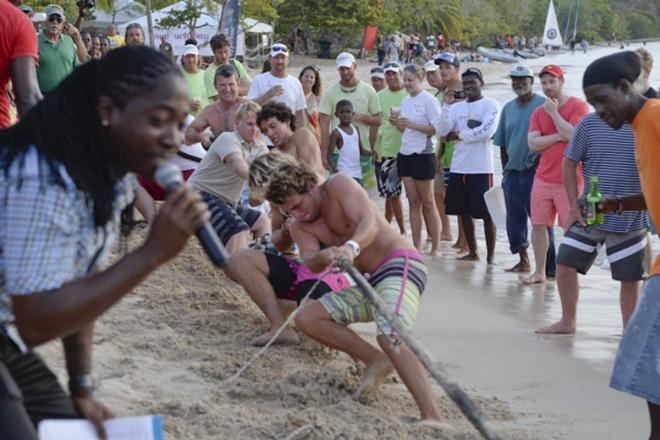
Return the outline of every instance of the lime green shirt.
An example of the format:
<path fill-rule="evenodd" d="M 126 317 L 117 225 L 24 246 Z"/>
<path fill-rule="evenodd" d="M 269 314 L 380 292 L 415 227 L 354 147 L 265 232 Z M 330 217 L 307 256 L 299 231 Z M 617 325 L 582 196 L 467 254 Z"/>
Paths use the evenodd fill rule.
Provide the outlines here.
<path fill-rule="evenodd" d="M 338 82 L 325 92 L 322 96 L 319 106 L 320 113 L 332 116 L 332 124 L 330 131 L 338 126 L 338 119 L 334 116 L 336 103 L 345 99 L 352 103 L 354 112 L 365 113 L 363 114 L 373 115 L 381 112 L 380 104 L 377 92 L 367 83 L 361 81 L 354 88 L 346 89 Z M 354 122 L 354 125 L 359 129 L 361 141 L 364 149 L 370 150 L 369 135 L 369 127 L 362 122 Z"/>
<path fill-rule="evenodd" d="M 72 72 L 78 63 L 76 47 L 71 37 L 61 33 L 59 43 L 55 44 L 46 38 L 42 30 L 38 37 L 39 65 L 37 71 L 37 77 L 40 89 L 42 93 L 49 93 L 58 86 L 60 82 Z"/>
<path fill-rule="evenodd" d="M 206 91 L 205 82 L 205 71 L 201 70 L 193 74 L 189 73 L 184 69 L 182 69 L 183 76 L 188 86 L 190 101 L 199 100 L 201 105 L 199 110 L 195 111 L 191 111 L 191 115 L 197 116 L 202 109 L 208 105 L 209 101 Z"/>
<path fill-rule="evenodd" d="M 444 141 L 444 153 L 442 159 L 443 168 L 448 169 L 450 168 L 451 163 L 455 145 L 455 141 Z M 435 90 L 434 96 L 438 99 L 441 104 L 444 102 L 444 91 L 440 90 Z"/>
<path fill-rule="evenodd" d="M 379 138 L 375 148 L 380 157 L 396 157 L 401 147 L 401 133 L 396 126 L 389 122 L 389 114 L 392 107 L 400 107 L 402 99 L 409 94 L 403 89 L 393 92 L 388 87 L 378 92 L 378 96 L 381 108 L 381 125 L 379 128 Z"/>
<path fill-rule="evenodd" d="M 218 94 L 214 83 L 216 72 L 219 66 L 213 63 L 208 66 L 204 74 L 204 80 L 207 97 L 211 102 Z M 251 85 L 252 81 L 247 71 L 241 62 L 231 58 L 229 63 L 235 68 L 238 74 L 238 80 L 246 82 L 248 86 Z"/>

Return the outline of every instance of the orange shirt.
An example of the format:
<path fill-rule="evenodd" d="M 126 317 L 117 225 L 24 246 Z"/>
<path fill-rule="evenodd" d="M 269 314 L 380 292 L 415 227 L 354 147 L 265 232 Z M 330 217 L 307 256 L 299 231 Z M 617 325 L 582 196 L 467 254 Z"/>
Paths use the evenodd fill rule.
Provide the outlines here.
<path fill-rule="evenodd" d="M 656 224 L 660 224 L 660 100 L 650 99 L 643 106 L 635 117 L 632 123 L 636 138 L 637 165 L 639 170 L 642 189 L 650 216 Z M 650 275 L 660 275 L 660 254 L 651 268 Z"/>
<path fill-rule="evenodd" d="M 535 174 L 535 178 L 547 183 L 563 184 L 562 165 L 563 157 L 569 141 L 558 141 L 542 151 L 540 160 Z M 569 97 L 567 101 L 559 108 L 559 114 L 563 119 L 575 127 L 580 121 L 585 116 L 590 112 L 590 106 L 584 101 L 575 97 Z M 546 111 L 543 106 L 539 106 L 533 111 L 530 121 L 529 132 L 540 132 L 542 136 L 546 136 L 559 133 L 551 117 Z M 577 169 L 578 185 L 582 184 L 581 166 Z"/>

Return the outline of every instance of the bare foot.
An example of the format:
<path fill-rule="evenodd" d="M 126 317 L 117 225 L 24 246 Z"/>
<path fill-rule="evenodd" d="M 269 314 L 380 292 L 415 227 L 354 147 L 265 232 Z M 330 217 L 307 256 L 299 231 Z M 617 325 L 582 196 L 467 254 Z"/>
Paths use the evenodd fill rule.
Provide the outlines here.
<path fill-rule="evenodd" d="M 288 328 L 283 331 L 273 343 L 274 344 L 293 344 L 299 342 L 299 337 L 295 331 L 292 328 Z M 275 331 L 271 330 L 256 338 L 251 341 L 251 344 L 255 346 L 263 346 L 268 343 L 275 333 Z"/>
<path fill-rule="evenodd" d="M 430 419 L 421 419 L 423 420 L 416 421 L 411 423 L 411 426 L 416 427 L 429 427 L 429 428 L 441 430 L 448 433 L 452 433 L 456 432 L 455 428 L 446 421 L 444 419 L 440 420 Z"/>
<path fill-rule="evenodd" d="M 527 263 L 520 262 L 508 269 L 505 269 L 505 272 L 520 273 L 522 273 L 529 272 L 531 269 L 530 265 Z"/>
<path fill-rule="evenodd" d="M 429 256 L 434 257 L 442 257 L 443 255 L 443 253 L 441 249 L 439 248 L 435 249 L 431 249 Z"/>
<path fill-rule="evenodd" d="M 478 254 L 468 253 L 468 254 L 462 257 L 455 258 L 457 259 L 455 260 L 462 261 L 479 261 L 480 259 Z"/>
<path fill-rule="evenodd" d="M 445 241 L 449 242 L 453 241 L 453 236 L 449 233 L 450 234 L 446 234 L 442 233 L 441 236 L 441 241 Z"/>
<path fill-rule="evenodd" d="M 460 244 L 457 240 L 450 248 L 459 249 L 463 250 L 464 248 L 464 247 L 461 242 Z"/>
<path fill-rule="evenodd" d="M 494 265 L 494 255 L 487 255 L 487 264 L 490 265 Z"/>
<path fill-rule="evenodd" d="M 536 330 L 535 333 L 540 334 L 574 334 L 576 331 L 576 326 L 574 322 L 566 322 L 561 320 L 549 326 L 541 328 Z"/>
<path fill-rule="evenodd" d="M 352 396 L 356 401 L 362 395 L 368 395 L 378 390 L 389 374 L 393 371 L 393 367 L 389 359 L 384 355 L 367 366 L 362 381 Z"/>
<path fill-rule="evenodd" d="M 520 275 L 519 280 L 524 284 L 530 285 L 535 284 L 541 284 L 546 282 L 546 279 L 544 275 L 535 273 L 531 275 L 525 277 Z"/>

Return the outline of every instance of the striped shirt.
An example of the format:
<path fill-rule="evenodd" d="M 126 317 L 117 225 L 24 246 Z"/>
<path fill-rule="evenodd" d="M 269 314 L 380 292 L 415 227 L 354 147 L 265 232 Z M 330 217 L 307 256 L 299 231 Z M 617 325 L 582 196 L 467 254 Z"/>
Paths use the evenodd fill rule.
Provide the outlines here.
<path fill-rule="evenodd" d="M 599 181 L 599 190 L 603 197 L 611 197 L 632 195 L 641 193 L 641 186 L 635 158 L 635 142 L 634 133 L 630 125 L 626 123 L 618 130 L 613 129 L 595 113 L 590 113 L 582 119 L 575 129 L 574 133 L 564 154 L 567 159 L 583 163 L 584 189 L 583 194 L 585 198 L 590 189 L 590 176 L 597 176 Z M 626 211 L 622 217 L 615 213 L 605 215 L 604 223 L 597 228 L 609 232 L 623 233 L 648 228 L 648 216 L 647 211 Z"/>
<path fill-rule="evenodd" d="M 63 166 L 58 171 L 65 185 L 57 184 L 49 166 L 34 147 L 21 158 L 14 160 L 7 175 L 0 171 L 0 252 L 0 324 L 13 321 L 10 295 L 25 295 L 57 289 L 66 283 L 90 275 L 104 264 L 118 231 L 121 211 L 133 200 L 136 182 L 135 175 L 129 174 L 116 184 L 112 219 L 103 227 L 95 227 L 92 205 L 88 203 L 86 194 L 78 190 Z"/>

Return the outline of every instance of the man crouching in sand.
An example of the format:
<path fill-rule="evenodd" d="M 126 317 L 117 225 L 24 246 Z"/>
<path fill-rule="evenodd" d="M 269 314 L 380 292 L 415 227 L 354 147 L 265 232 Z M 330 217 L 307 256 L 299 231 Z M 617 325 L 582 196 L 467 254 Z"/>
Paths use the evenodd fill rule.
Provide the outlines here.
<path fill-rule="evenodd" d="M 349 259 L 362 273 L 370 274 L 369 282 L 408 329 L 412 327 L 427 279 L 427 271 L 421 254 L 388 225 L 384 217 L 370 201 L 366 192 L 352 178 L 338 173 L 322 183 L 308 166 L 298 161 L 281 164 L 274 168 L 265 197 L 286 215 L 294 218 L 289 227 L 291 238 L 298 244 L 305 265 L 315 272 L 320 272 L 333 265 L 341 258 Z M 366 364 L 365 375 L 354 396 L 375 391 L 389 375 L 394 367 L 418 404 L 423 424 L 444 426 L 444 418 L 434 398 L 427 374 L 413 352 L 400 341 L 384 318 L 378 315 L 359 288 L 352 287 L 338 292 L 330 292 L 304 306 L 295 318 L 296 328 L 308 336 L 329 347 L 343 351 Z M 369 344 L 348 327 L 350 323 L 375 321 L 378 328 L 377 340 L 383 352 Z"/>

